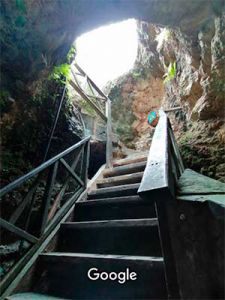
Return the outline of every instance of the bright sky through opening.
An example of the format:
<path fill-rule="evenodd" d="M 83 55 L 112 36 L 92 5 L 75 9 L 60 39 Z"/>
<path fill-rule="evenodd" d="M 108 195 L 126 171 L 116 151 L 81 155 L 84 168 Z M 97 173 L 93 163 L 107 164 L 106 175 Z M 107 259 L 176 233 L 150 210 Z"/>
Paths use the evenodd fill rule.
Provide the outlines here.
<path fill-rule="evenodd" d="M 99 28 L 84 34 L 77 38 L 76 43 L 77 54 L 76 61 L 81 67 L 96 83 L 99 87 L 103 87 L 108 81 L 116 78 L 130 70 L 133 67 L 137 54 L 138 41 L 136 20 L 131 19 Z"/>

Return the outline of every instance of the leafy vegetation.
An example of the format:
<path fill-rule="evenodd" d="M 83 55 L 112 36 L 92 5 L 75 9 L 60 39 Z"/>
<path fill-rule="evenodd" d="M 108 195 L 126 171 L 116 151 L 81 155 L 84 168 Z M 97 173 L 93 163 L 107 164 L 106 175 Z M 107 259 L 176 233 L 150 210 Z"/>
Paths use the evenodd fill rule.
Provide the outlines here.
<path fill-rule="evenodd" d="M 170 62 L 169 67 L 168 65 L 167 72 L 162 76 L 164 77 L 164 81 L 163 81 L 165 85 L 168 81 L 169 82 L 175 78 L 176 76 L 176 62 Z"/>
<path fill-rule="evenodd" d="M 8 112 L 10 105 L 9 99 L 10 95 L 8 91 L 4 90 L 0 90 L 0 113 L 2 114 Z"/>
<path fill-rule="evenodd" d="M 77 52 L 75 44 L 74 46 L 73 44 L 69 51 L 67 55 L 67 60 L 70 65 L 75 58 Z"/>
<path fill-rule="evenodd" d="M 53 79 L 58 82 L 65 83 L 69 79 L 70 75 L 70 65 L 65 63 L 54 67 L 52 73 L 51 73 L 49 78 L 52 79 Z"/>

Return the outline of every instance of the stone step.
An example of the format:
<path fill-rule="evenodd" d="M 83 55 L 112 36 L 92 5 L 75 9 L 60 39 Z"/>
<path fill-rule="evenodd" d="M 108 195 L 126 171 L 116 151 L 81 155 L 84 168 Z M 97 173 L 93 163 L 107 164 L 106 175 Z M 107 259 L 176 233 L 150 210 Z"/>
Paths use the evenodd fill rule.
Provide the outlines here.
<path fill-rule="evenodd" d="M 97 187 L 99 188 L 103 188 L 107 187 L 123 185 L 128 184 L 136 183 L 140 183 L 143 175 L 143 172 L 139 172 L 135 173 L 129 174 L 106 178 L 101 180 L 97 181 Z"/>
<path fill-rule="evenodd" d="M 56 253 L 40 254 L 36 272 L 39 280 L 34 280 L 35 285 L 32 292 L 37 292 L 67 299 L 85 299 L 92 300 L 109 299 L 113 300 L 124 299 L 167 299 L 166 285 L 164 275 L 164 267 L 162 258 L 130 256 L 103 255 L 95 254 L 70 253 Z M 101 279 L 98 278 L 98 273 L 101 273 Z M 110 276 L 111 279 L 107 278 L 111 272 L 113 272 Z M 90 278 L 88 277 L 88 271 Z"/>
<path fill-rule="evenodd" d="M 135 163 L 122 166 L 115 167 L 111 169 L 106 169 L 103 173 L 103 177 L 105 178 L 117 176 L 128 174 L 136 173 L 139 172 L 143 172 L 145 168 L 146 164 L 146 161 L 142 161 L 144 162 Z"/>
<path fill-rule="evenodd" d="M 137 191 L 140 185 L 140 183 L 135 183 L 137 184 L 131 184 L 119 186 L 103 188 L 91 191 L 88 195 L 86 200 L 93 199 L 108 198 L 112 197 L 131 196 L 136 195 L 137 193 Z"/>
<path fill-rule="evenodd" d="M 157 218 L 153 219 L 146 219 L 112 220 L 98 221 L 78 222 L 74 223 L 74 222 L 63 223 L 60 228 L 57 251 L 64 252 L 95 253 L 104 254 L 127 255 L 150 256 L 162 256 L 159 237 Z"/>
<path fill-rule="evenodd" d="M 144 201 L 137 195 L 134 196 L 130 196 L 111 198 L 105 198 L 85 201 L 76 203 L 74 213 L 73 221 L 86 221 L 118 219 L 129 219 L 152 218 L 156 218 L 155 206 L 151 204 L 147 201 Z"/>

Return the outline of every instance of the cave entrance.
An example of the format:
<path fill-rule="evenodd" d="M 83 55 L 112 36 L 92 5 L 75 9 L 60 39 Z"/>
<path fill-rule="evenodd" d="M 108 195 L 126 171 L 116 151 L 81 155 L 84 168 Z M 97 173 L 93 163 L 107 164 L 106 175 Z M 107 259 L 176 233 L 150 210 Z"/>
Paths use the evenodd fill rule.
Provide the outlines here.
<path fill-rule="evenodd" d="M 75 42 L 77 55 L 75 60 L 77 64 L 81 66 L 94 82 L 103 90 L 106 85 L 110 86 L 109 82 L 114 80 L 126 73 L 133 68 L 137 55 L 138 44 L 137 23 L 135 19 L 129 19 L 124 21 L 115 23 L 105 26 L 103 26 L 84 34 L 77 38 Z M 105 163 L 105 140 L 101 138 L 104 136 L 105 124 L 101 122 L 96 115 L 91 112 L 89 107 L 88 110 L 85 103 L 85 107 L 81 107 L 82 116 L 85 126 L 86 135 L 92 135 L 89 175 L 90 179 L 95 174 L 101 165 Z"/>
<path fill-rule="evenodd" d="M 137 55 L 138 42 L 137 27 L 136 19 L 129 19 L 122 22 L 115 23 L 105 26 L 103 26 L 84 34 L 77 38 L 76 43 L 77 54 L 76 59 L 77 63 L 81 66 L 100 88 L 103 88 L 107 82 L 115 79 L 132 69 Z"/>

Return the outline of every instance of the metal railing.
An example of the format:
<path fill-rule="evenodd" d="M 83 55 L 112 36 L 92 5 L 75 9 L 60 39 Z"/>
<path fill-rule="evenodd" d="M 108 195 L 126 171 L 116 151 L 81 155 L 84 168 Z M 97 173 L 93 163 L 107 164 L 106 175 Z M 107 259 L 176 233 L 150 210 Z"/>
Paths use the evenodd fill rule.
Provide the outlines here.
<path fill-rule="evenodd" d="M 15 257 L 8 263 L 4 264 L 4 260 L 1 261 L 1 272 L 4 271 L 3 279 L 0 287 L 3 291 L 18 273 L 26 264 L 44 240 L 49 236 L 52 231 L 59 223 L 79 197 L 86 190 L 88 171 L 90 144 L 90 136 L 81 141 L 59 154 L 45 162 L 30 172 L 4 187 L 0 190 L 1 204 L 0 224 L 1 230 L 1 247 L 5 247 L 6 251 L 12 245 L 18 244 Z M 73 88 L 95 111 L 106 124 L 106 167 L 112 167 L 112 135 L 111 112 L 111 101 L 97 86 L 83 70 L 75 62 L 72 69 L 73 80 L 68 81 Z M 65 93 L 65 86 L 51 134 L 52 138 L 60 110 Z M 45 156 L 46 158 L 51 142 L 51 138 L 50 139 Z M 84 89 L 84 82 L 89 87 Z"/>
<path fill-rule="evenodd" d="M 44 237 L 49 234 L 51 231 L 60 221 L 76 201 L 82 192 L 86 189 L 89 159 L 90 137 L 87 137 L 44 163 L 28 173 L 1 189 L 0 192 L 2 208 L 0 221 L 1 233 L 1 244 L 6 246 L 11 243 L 19 242 L 19 254 L 20 258 Z M 12 201 L 18 203 L 17 207 L 9 208 Z M 12 213 L 8 213 L 11 209 Z"/>
<path fill-rule="evenodd" d="M 94 82 L 82 69 L 77 63 L 73 63 L 72 71 L 73 79 L 69 80 L 69 82 L 72 87 L 80 96 L 83 99 L 88 103 L 106 124 L 106 166 L 111 168 L 112 164 L 112 130 L 111 107 L 111 100 L 103 92 Z"/>

